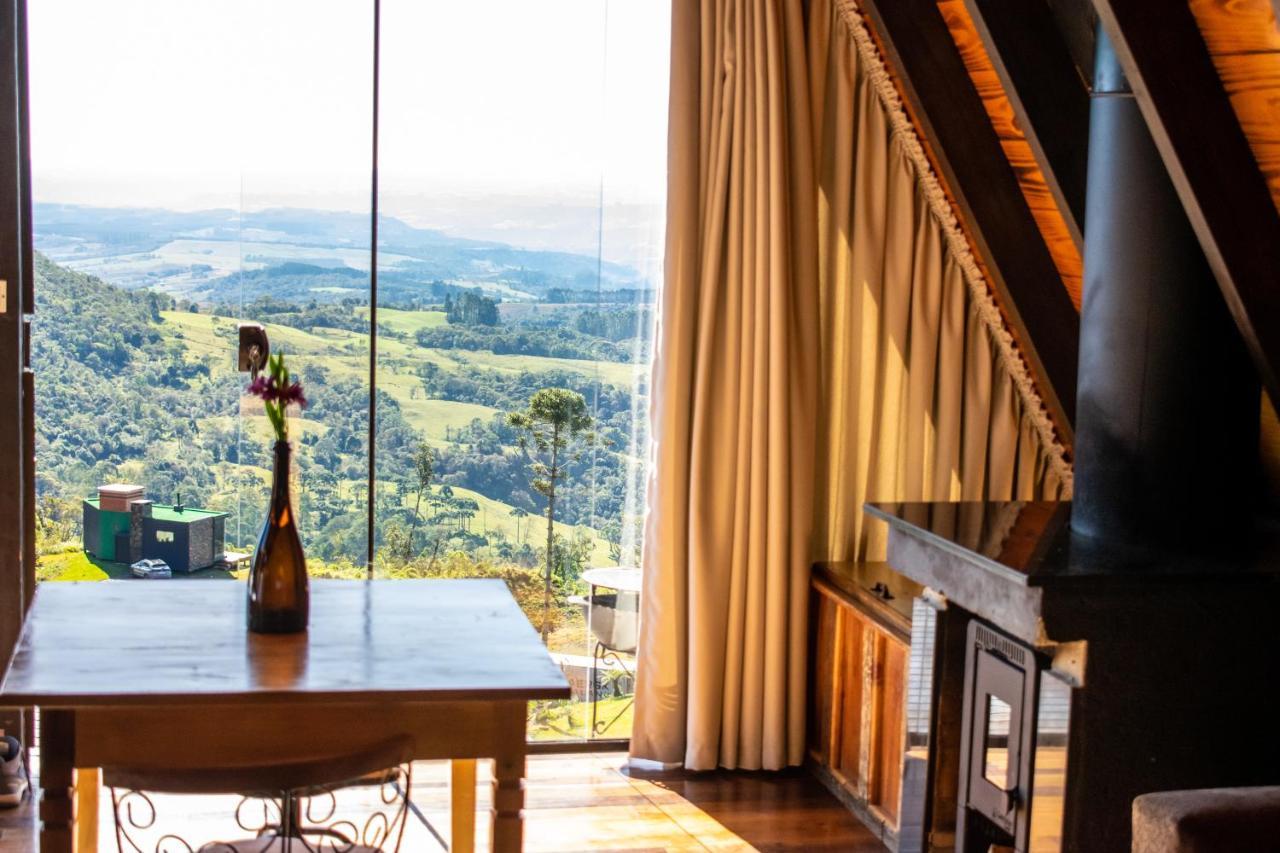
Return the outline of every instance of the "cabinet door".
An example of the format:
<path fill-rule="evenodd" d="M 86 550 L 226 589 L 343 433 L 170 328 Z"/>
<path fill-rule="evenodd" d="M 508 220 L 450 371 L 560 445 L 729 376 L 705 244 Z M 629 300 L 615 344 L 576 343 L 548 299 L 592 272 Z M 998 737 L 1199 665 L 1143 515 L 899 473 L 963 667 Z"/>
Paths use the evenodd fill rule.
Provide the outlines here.
<path fill-rule="evenodd" d="M 870 742 L 871 715 L 866 706 L 870 676 L 874 667 L 875 640 L 873 630 L 857 611 L 842 604 L 839 609 L 838 653 L 839 659 L 837 666 L 839 685 L 833 771 L 860 800 L 866 800 L 869 754 L 866 747 Z"/>
<path fill-rule="evenodd" d="M 878 810 L 889 824 L 896 827 L 899 821 L 903 762 L 906 748 L 905 735 L 905 703 L 908 653 L 909 647 L 884 633 L 877 630 L 877 649 L 873 684 L 876 731 L 869 783 L 869 804 Z"/>
<path fill-rule="evenodd" d="M 810 678 L 808 738 L 809 753 L 817 763 L 830 768 L 836 693 L 835 676 L 838 605 L 832 598 L 814 589 L 811 593 L 810 610 L 810 643 L 809 668 Z"/>

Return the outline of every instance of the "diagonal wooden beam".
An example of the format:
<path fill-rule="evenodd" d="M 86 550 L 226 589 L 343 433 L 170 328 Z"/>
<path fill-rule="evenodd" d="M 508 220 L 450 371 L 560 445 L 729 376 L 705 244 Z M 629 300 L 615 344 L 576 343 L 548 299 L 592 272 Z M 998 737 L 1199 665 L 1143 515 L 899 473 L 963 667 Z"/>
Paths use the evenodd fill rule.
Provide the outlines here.
<path fill-rule="evenodd" d="M 862 0 L 861 6 L 867 14 L 913 114 L 919 124 L 986 269 L 1064 441 L 1070 443 L 1075 404 L 1079 319 L 989 118 L 934 0 Z"/>
<path fill-rule="evenodd" d="M 1237 325 L 1273 402 L 1280 405 L 1280 216 L 1187 3 L 1162 4 L 1160 14 L 1152 14 L 1147 0 L 1095 0 L 1096 9 L 1110 36 L 1154 140 Z"/>
<path fill-rule="evenodd" d="M 1078 250 L 1083 250 L 1083 242 L 1089 115 L 1089 93 L 1046 0 L 965 0 L 966 6 L 1013 109 L 1016 120 L 1025 135 Z"/>

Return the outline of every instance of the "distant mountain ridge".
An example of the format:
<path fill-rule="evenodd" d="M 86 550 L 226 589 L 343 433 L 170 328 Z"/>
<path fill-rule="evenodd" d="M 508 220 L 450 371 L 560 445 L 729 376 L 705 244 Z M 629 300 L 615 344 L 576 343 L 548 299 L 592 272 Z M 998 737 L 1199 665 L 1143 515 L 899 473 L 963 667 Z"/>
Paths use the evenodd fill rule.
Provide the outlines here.
<path fill-rule="evenodd" d="M 57 262 L 128 289 L 149 288 L 197 301 L 222 301 L 267 295 L 295 299 L 334 300 L 360 291 L 359 276 L 367 276 L 369 217 L 358 213 L 283 208 L 246 212 L 230 210 L 178 211 L 148 208 L 109 208 L 39 203 L 34 210 L 36 246 Z M 414 227 L 390 216 L 379 218 L 379 279 L 388 285 L 387 295 L 398 299 L 431 298 L 423 288 L 442 285 L 479 289 L 506 300 L 526 301 L 541 298 L 551 289 L 593 290 L 650 289 L 652 284 L 630 267 L 571 252 L 524 249 L 498 242 L 455 237 L 438 230 Z M 283 294 L 263 284 L 284 277 L 292 284 Z"/>

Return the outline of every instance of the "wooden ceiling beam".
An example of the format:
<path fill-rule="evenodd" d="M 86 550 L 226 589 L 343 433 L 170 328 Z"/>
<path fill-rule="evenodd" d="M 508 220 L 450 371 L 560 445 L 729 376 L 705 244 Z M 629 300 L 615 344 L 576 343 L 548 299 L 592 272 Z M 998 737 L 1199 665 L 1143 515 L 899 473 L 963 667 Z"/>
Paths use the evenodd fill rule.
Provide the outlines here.
<path fill-rule="evenodd" d="M 952 196 L 1032 371 L 1065 443 L 1070 444 L 1075 404 L 1079 319 L 989 118 L 934 0 L 862 0 L 862 4 Z"/>
<path fill-rule="evenodd" d="M 1163 4 L 1160 14 L 1152 15 L 1147 0 L 1095 0 L 1096 9 L 1108 32 L 1159 151 L 1227 303 L 1273 403 L 1280 403 L 1280 217 L 1189 7 L 1184 3 Z"/>
<path fill-rule="evenodd" d="M 1083 241 L 1089 117 L 1089 93 L 1046 0 L 965 0 L 966 6 L 1045 180 L 1078 250 L 1083 251 Z"/>

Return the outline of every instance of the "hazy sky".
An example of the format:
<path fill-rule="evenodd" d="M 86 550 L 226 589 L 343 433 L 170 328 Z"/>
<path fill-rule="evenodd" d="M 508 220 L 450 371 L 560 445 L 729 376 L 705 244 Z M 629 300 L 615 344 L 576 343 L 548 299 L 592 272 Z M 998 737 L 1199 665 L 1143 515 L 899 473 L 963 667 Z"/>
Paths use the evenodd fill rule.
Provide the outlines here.
<path fill-rule="evenodd" d="M 32 153 L 36 200 L 136 206 L 258 208 L 285 204 L 355 210 L 368 209 L 372 36 L 372 0 L 29 0 Z M 525 195 L 593 200 L 602 177 L 611 203 L 656 203 L 664 195 L 669 0 L 383 0 L 381 177 L 391 211 L 411 219 L 444 196 Z"/>

